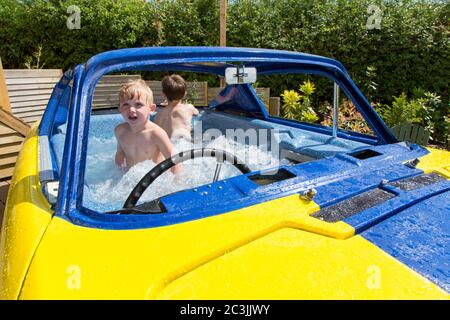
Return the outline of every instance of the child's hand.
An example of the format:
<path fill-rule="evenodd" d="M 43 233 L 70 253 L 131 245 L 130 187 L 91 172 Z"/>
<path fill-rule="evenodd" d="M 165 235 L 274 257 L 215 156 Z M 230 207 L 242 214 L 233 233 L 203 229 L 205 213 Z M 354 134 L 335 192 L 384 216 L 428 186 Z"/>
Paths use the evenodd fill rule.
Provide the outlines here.
<path fill-rule="evenodd" d="M 174 175 L 174 177 L 173 181 L 178 185 L 182 185 L 183 183 L 183 181 L 181 175 L 182 169 L 182 165 L 180 164 L 178 164 L 171 169 L 171 170 Z"/>
<path fill-rule="evenodd" d="M 124 171 L 126 171 L 127 167 L 126 159 L 124 159 L 122 163 L 120 165 L 120 169 Z"/>
<path fill-rule="evenodd" d="M 171 168 L 171 172 L 175 175 L 177 175 L 182 172 L 182 165 L 180 164 L 179 164 L 175 165 L 175 166 Z"/>
<path fill-rule="evenodd" d="M 123 152 L 117 152 L 115 158 L 115 162 L 116 164 L 120 169 L 125 171 L 127 168 L 127 164 L 125 154 L 124 156 Z"/>
<path fill-rule="evenodd" d="M 175 177 L 174 178 L 173 180 L 176 185 L 182 186 L 183 184 L 183 178 L 182 180 L 181 175 L 177 174 L 173 176 Z"/>

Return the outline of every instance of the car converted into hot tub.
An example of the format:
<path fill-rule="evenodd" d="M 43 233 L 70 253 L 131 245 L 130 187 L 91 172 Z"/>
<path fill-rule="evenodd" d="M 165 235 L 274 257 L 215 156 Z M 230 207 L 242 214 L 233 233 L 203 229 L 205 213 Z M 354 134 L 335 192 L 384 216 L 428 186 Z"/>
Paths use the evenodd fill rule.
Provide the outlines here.
<path fill-rule="evenodd" d="M 118 50 L 102 53 L 66 72 L 54 89 L 43 118 L 26 139 L 17 161 L 7 200 L 1 233 L 0 254 L 0 298 L 7 299 L 448 299 L 450 290 L 450 153 L 397 140 L 356 86 L 343 66 L 333 59 L 295 52 L 262 49 L 209 47 L 157 47 Z M 122 121 L 115 105 L 109 113 L 92 110 L 94 90 L 99 79 L 107 73 L 131 72 L 194 72 L 226 77 L 227 85 L 200 112 L 193 122 L 193 143 L 178 144 L 176 155 L 160 163 L 125 173 L 139 178 L 125 180 L 114 164 L 114 127 Z M 338 128 L 336 102 L 333 111 L 335 121 L 331 126 L 292 120 L 270 115 L 247 78 L 287 74 L 323 76 L 334 84 L 334 94 L 340 89 L 356 108 L 372 131 L 371 135 Z M 226 140 L 223 148 L 218 143 L 227 132 L 248 134 L 242 143 L 260 155 L 269 154 L 278 161 L 254 165 L 249 163 L 253 158 L 237 154 L 241 147 L 230 149 L 231 142 Z M 182 162 L 185 180 L 193 179 L 195 183 L 171 189 L 170 167 Z M 256 132 L 256 145 L 248 146 L 250 132 Z"/>

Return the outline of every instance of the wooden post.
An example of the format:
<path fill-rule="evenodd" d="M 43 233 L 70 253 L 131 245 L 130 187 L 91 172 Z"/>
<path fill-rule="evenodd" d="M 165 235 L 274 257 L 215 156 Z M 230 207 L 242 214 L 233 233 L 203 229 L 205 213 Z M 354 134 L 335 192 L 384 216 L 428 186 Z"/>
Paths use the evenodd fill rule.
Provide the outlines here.
<path fill-rule="evenodd" d="M 157 35 L 157 46 L 161 46 L 163 43 L 164 42 L 163 37 L 163 27 L 162 22 L 160 19 L 159 15 L 157 15 L 155 25 L 156 25 Z M 159 10 L 159 7 L 161 3 L 161 0 L 157 0 L 156 2 Z"/>
<path fill-rule="evenodd" d="M 280 97 L 270 97 L 269 100 L 269 114 L 272 116 L 280 116 Z"/>
<path fill-rule="evenodd" d="M 2 106 L 6 111 L 11 112 L 11 107 L 9 99 L 8 90 L 6 84 L 6 82 L 2 65 L 1 58 L 0 59 L 0 106 Z"/>
<path fill-rule="evenodd" d="M 226 38 L 227 18 L 227 0 L 221 0 L 220 3 L 220 46 L 226 47 Z"/>
<path fill-rule="evenodd" d="M 227 19 L 227 0 L 221 0 L 220 3 L 220 46 L 225 48 L 226 44 L 226 39 Z M 225 86 L 225 82 L 223 77 L 219 77 L 220 79 L 220 87 L 224 87 Z"/>

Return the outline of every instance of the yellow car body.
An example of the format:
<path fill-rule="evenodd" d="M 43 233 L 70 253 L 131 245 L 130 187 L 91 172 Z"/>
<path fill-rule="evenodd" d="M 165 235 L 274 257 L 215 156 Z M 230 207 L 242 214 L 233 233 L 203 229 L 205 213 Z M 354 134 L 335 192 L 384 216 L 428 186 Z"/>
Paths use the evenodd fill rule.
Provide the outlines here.
<path fill-rule="evenodd" d="M 16 170 L 10 187 L 1 234 L 0 263 L 0 298 L 5 299 L 211 299 L 449 299 L 448 293 L 359 235 L 354 235 L 354 229 L 344 222 L 328 223 L 308 216 L 320 208 L 313 201 L 308 202 L 295 195 L 252 206 L 224 214 L 179 224 L 148 229 L 128 230 L 103 230 L 78 226 L 53 215 L 53 211 L 41 191 L 37 177 L 38 159 L 37 137 L 35 128 L 26 140 L 17 162 Z M 436 171 L 450 178 L 448 152 L 430 149 L 431 153 L 423 158 L 420 165 L 426 172 Z"/>
<path fill-rule="evenodd" d="M 41 124 L 31 130 L 18 157 L 6 204 L 0 238 L 0 299 L 449 299 L 450 273 L 448 239 L 450 204 L 446 195 L 450 194 L 450 152 L 423 148 L 417 145 L 398 142 L 358 89 L 340 63 L 328 58 L 284 51 L 242 48 L 162 47 L 125 49 L 100 54 L 65 74 L 55 89 Z M 232 112 L 255 116 L 247 120 L 292 129 L 292 141 L 296 140 L 295 130 L 322 137 L 319 148 L 334 138 L 340 143 L 359 141 L 366 153 L 361 158 L 344 151 L 311 162 L 285 166 L 284 170 L 295 177 L 267 187 L 253 183 L 254 172 L 238 176 L 222 189 L 203 198 L 189 190 L 167 195 L 167 202 L 182 207 L 179 211 L 128 213 L 95 212 L 95 219 L 82 204 L 82 192 L 93 90 L 102 74 L 141 67 L 164 72 L 169 62 L 176 69 L 224 75 L 231 59 L 247 62 L 246 66 L 259 68 L 260 74 L 284 73 L 287 65 L 296 72 L 318 72 L 331 78 L 351 96 L 377 136 L 369 137 L 343 130 L 336 133 L 329 128 L 298 123 L 270 116 L 249 84 L 228 85 L 208 109 L 219 113 L 230 107 Z M 368 209 L 361 208 L 336 222 L 322 220 L 313 215 L 323 209 L 372 189 L 391 191 L 392 199 Z M 58 128 L 55 121 L 68 126 L 59 166 L 53 166 L 40 142 L 40 138 L 50 146 Z M 439 181 L 421 185 L 414 191 L 397 189 L 392 183 L 429 173 L 438 173 Z M 49 181 L 59 183 L 58 200 L 52 202 L 43 185 Z M 304 196 L 313 187 L 318 189 L 316 198 Z M 239 189 L 241 183 L 250 186 L 247 190 Z M 346 174 L 339 171 L 347 165 Z M 45 158 L 46 170 L 41 169 Z"/>

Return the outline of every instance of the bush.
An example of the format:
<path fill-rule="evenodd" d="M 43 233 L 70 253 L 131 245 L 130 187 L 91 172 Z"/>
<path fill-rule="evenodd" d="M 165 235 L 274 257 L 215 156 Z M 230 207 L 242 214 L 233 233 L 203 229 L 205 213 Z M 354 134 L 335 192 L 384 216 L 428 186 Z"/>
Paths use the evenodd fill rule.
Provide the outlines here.
<path fill-rule="evenodd" d="M 448 136 L 446 124 L 442 115 L 447 115 L 449 102 L 448 76 L 450 72 L 450 4 L 444 1 L 418 0 L 391 1 L 387 0 L 237 0 L 228 2 L 228 23 L 227 46 L 257 47 L 293 50 L 335 58 L 343 63 L 354 80 L 371 102 L 391 106 L 403 92 L 410 98 L 415 88 L 420 87 L 427 92 L 436 92 L 442 101 L 439 107 L 440 118 L 434 121 L 435 138 Z M 66 0 L 3 0 L 0 9 L 0 54 L 5 68 L 21 68 L 41 50 L 41 63 L 47 68 L 68 68 L 85 61 L 94 54 L 108 50 L 129 47 L 171 45 L 181 46 L 192 45 L 219 45 L 219 0 L 170 0 L 163 1 L 123 0 Z M 260 86 L 268 86 L 276 95 L 296 86 L 298 77 L 274 78 L 260 81 Z M 67 9 L 72 4 L 81 8 L 81 30 L 69 30 L 66 26 L 68 15 Z M 380 29 L 371 29 L 366 26 L 373 14 L 368 12 L 369 5 L 375 4 L 381 9 Z M 321 85 L 318 81 L 315 99 L 322 101 L 328 99 L 321 90 Z M 214 83 L 214 79 L 210 77 L 207 82 Z"/>
<path fill-rule="evenodd" d="M 2 0 L 0 7 L 0 54 L 4 68 L 18 68 L 20 64 L 25 61 L 27 55 L 32 53 L 27 49 L 32 42 L 28 37 L 23 35 L 28 31 L 26 22 L 28 18 L 27 9 L 26 5 L 16 0 Z"/>
<path fill-rule="evenodd" d="M 172 1 L 150 2 L 149 5 L 154 11 L 161 22 L 163 27 L 160 45 L 169 46 L 217 46 L 219 43 L 219 1 L 215 0 L 182 0 L 180 1 Z"/>
<path fill-rule="evenodd" d="M 434 141 L 448 146 L 450 135 L 450 126 L 449 115 L 445 111 L 446 109 L 439 96 L 430 92 L 425 92 L 421 89 L 415 89 L 413 97 L 410 100 L 404 92 L 399 96 L 394 98 L 392 105 L 380 104 L 376 104 L 375 108 L 389 127 L 393 127 L 405 123 L 418 124 L 428 131 Z"/>
<path fill-rule="evenodd" d="M 305 81 L 300 85 L 299 90 L 302 94 L 299 93 L 294 90 L 285 90 L 281 97 L 283 98 L 282 113 L 283 117 L 290 119 L 309 122 L 313 123 L 317 122 L 318 118 L 316 113 L 313 109 L 311 103 L 311 95 L 315 92 L 315 88 L 314 84 L 309 81 Z"/>
<path fill-rule="evenodd" d="M 354 104 L 349 101 L 348 99 L 344 99 L 340 104 L 338 110 L 338 120 L 339 128 L 342 129 L 365 134 L 374 135 L 373 131 L 371 129 L 367 124 L 365 120 L 356 108 Z M 323 120 L 320 124 L 331 127 L 333 124 L 333 107 L 328 103 L 326 103 L 323 108 L 327 110 L 327 112 L 323 114 Z"/>
<path fill-rule="evenodd" d="M 83 0 L 56 1 L 38 0 L 24 2 L 8 0 L 10 7 L 1 9 L 0 14 L 3 20 L 10 10 L 17 13 L 19 20 L 15 26 L 11 21 L 18 18 L 7 18 L 8 26 L 0 28 L 0 35 L 2 42 L 15 43 L 14 50 L 9 47 L 1 47 L 0 54 L 4 57 L 18 57 L 11 59 L 5 59 L 5 68 L 23 68 L 27 58 L 31 56 L 42 47 L 42 61 L 47 68 L 61 68 L 65 70 L 85 61 L 97 53 L 113 49 L 139 46 L 147 40 L 144 35 L 153 34 L 152 38 L 156 40 L 156 28 L 151 24 L 152 18 L 152 13 L 147 4 L 140 0 L 99 0 L 95 1 Z M 71 15 L 68 9 L 72 4 L 80 7 L 81 29 L 69 29 L 66 22 Z M 4 32 L 15 33 L 15 39 L 4 39 Z"/>
<path fill-rule="evenodd" d="M 398 124 L 407 123 L 419 123 L 421 118 L 417 117 L 421 107 L 416 101 L 408 101 L 407 94 L 403 93 L 399 96 L 394 98 L 392 105 L 377 105 L 376 109 L 383 119 L 388 126 L 392 127 Z"/>

